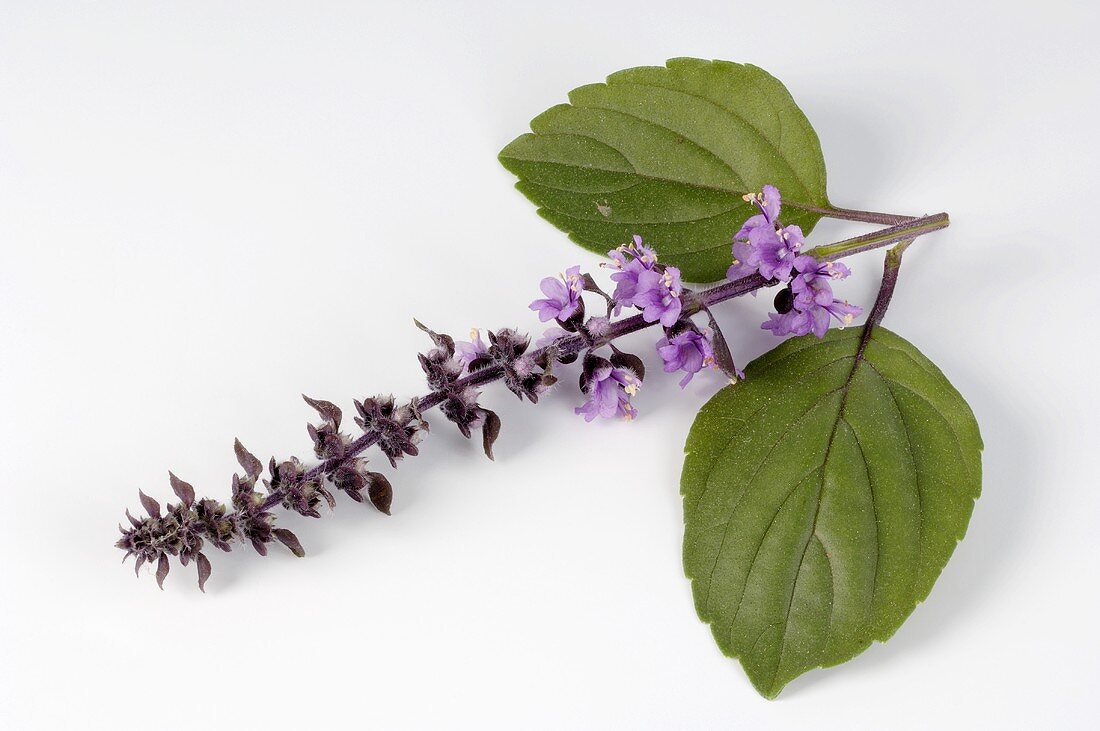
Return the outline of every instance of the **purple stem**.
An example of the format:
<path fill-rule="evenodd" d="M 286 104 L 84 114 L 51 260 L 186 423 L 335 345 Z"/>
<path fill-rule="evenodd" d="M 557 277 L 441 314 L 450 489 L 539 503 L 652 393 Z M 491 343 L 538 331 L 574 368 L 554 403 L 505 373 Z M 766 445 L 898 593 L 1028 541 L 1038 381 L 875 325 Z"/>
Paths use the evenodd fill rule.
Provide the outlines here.
<path fill-rule="evenodd" d="M 894 214 L 843 208 L 831 206 L 824 208 L 802 203 L 785 202 L 785 206 L 816 213 L 825 217 L 883 225 L 894 225 L 913 220 L 915 217 L 898 214 Z"/>
<path fill-rule="evenodd" d="M 880 324 L 887 310 L 893 295 L 899 275 L 903 252 L 915 239 L 905 239 L 888 251 L 884 262 L 883 275 L 877 297 L 864 325 L 856 352 L 855 363 L 860 361 L 871 338 L 873 329 Z M 855 364 L 851 373 L 855 374 Z"/>
<path fill-rule="evenodd" d="M 950 220 L 945 212 L 932 215 L 910 219 L 881 230 L 810 250 L 805 253 L 821 259 L 837 259 L 900 242 L 907 242 L 895 248 L 897 261 L 900 266 L 900 251 L 919 235 L 947 227 Z M 774 284 L 757 273 L 740 279 L 727 281 L 689 295 L 685 301 L 683 311 L 685 316 L 695 314 L 704 308 Z M 610 324 L 607 334 L 595 342 L 596 346 L 606 344 L 615 339 L 657 325 L 643 319 L 641 313 Z M 555 348 L 559 356 L 575 355 L 591 345 L 582 335 L 573 334 L 562 338 L 552 345 L 533 351 L 530 356 L 537 360 Z M 493 366 L 458 380 L 455 386 L 480 386 L 493 382 L 502 376 L 501 367 Z M 880 311 L 877 301 L 867 321 L 875 325 L 881 319 L 893 289 L 897 269 L 889 270 L 892 253 L 887 259 L 887 272 L 884 276 L 884 288 L 888 276 L 894 277 Z M 344 461 L 352 460 L 375 443 L 377 436 L 369 433 L 358 438 L 348 446 Z M 441 392 L 433 392 L 417 399 L 417 409 L 422 412 L 437 406 L 446 399 Z M 306 480 L 321 477 L 329 463 L 320 463 L 306 472 Z M 264 510 L 281 502 L 281 495 L 275 492 L 264 502 Z"/>

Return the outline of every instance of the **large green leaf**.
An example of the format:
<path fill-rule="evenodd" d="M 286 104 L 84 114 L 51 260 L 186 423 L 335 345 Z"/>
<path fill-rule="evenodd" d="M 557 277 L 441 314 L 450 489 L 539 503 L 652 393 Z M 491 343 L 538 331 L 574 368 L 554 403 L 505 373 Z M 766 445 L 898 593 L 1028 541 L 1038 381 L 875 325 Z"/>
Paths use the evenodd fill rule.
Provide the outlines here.
<path fill-rule="evenodd" d="M 892 635 L 928 593 L 966 529 L 981 483 L 981 438 L 971 409 L 939 370 L 911 344 L 878 326 L 861 351 L 861 328 L 832 332 L 820 342 L 810 335 L 788 341 L 747 366 L 747 380 L 718 392 L 701 410 L 688 437 L 682 480 L 685 516 L 684 562 L 700 617 L 710 625 L 718 645 L 727 655 L 739 658 L 756 689 L 768 698 L 775 697 L 789 681 L 815 667 L 839 664 Z"/>
<path fill-rule="evenodd" d="M 631 234 L 640 234 L 691 282 L 720 280 L 729 266 L 731 237 L 753 211 L 741 196 L 766 184 L 777 185 L 785 199 L 784 223 L 801 225 L 808 234 L 820 215 L 798 207 L 828 208 L 825 167 L 817 135 L 782 84 L 757 66 L 684 58 L 668 61 L 666 67 L 639 67 L 612 74 L 605 83 L 579 87 L 569 94 L 570 103 L 553 107 L 531 121 L 533 133 L 521 135 L 500 152 L 501 163 L 520 178 L 516 186 L 539 207 L 539 213 L 584 247 L 602 253 L 629 240 Z"/>

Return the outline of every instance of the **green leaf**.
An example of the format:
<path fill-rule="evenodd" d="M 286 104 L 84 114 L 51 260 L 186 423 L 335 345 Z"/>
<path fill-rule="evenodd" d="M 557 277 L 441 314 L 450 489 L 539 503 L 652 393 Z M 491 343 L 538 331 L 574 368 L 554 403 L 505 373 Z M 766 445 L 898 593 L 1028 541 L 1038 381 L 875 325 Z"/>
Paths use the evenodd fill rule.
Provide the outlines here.
<path fill-rule="evenodd" d="M 807 234 L 820 216 L 798 207 L 829 208 L 824 163 L 817 135 L 783 84 L 758 67 L 719 61 L 682 58 L 669 60 L 666 67 L 639 67 L 612 74 L 605 83 L 579 87 L 569 94 L 570 103 L 553 107 L 531 121 L 532 134 L 521 135 L 500 152 L 501 163 L 520 178 L 516 187 L 539 207 L 539 213 L 584 247 L 602 254 L 639 234 L 691 282 L 720 280 L 729 266 L 731 237 L 754 211 L 741 197 L 768 184 L 776 185 L 784 197 L 784 223 L 801 225 Z"/>
<path fill-rule="evenodd" d="M 865 650 L 873 640 L 886 641 L 927 595 L 966 530 L 981 484 L 981 438 L 971 409 L 938 368 L 908 342 L 878 326 L 861 351 L 861 328 L 833 331 L 820 342 L 811 335 L 789 340 L 746 367 L 747 380 L 719 391 L 700 411 L 688 436 L 682 482 L 685 516 L 684 561 L 698 612 L 725 654 L 738 658 L 760 694 L 773 699 L 788 682 L 811 669 L 839 664 Z"/>

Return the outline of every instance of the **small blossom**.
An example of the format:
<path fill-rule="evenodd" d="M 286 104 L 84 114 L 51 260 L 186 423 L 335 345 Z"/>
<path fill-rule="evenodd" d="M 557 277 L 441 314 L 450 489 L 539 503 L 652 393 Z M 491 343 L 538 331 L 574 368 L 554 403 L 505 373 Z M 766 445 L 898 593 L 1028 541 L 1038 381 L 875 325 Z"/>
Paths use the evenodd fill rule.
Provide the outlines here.
<path fill-rule="evenodd" d="M 441 412 L 458 427 L 459 431 L 467 438 L 471 437 L 472 429 L 477 428 L 481 412 L 478 402 L 480 392 L 472 387 L 466 387 L 459 390 L 452 390 L 440 405 Z"/>
<path fill-rule="evenodd" d="M 734 280 L 749 276 L 758 272 L 761 261 L 760 253 L 757 247 L 747 241 L 735 240 L 732 247 L 733 262 L 726 272 L 727 279 Z"/>
<path fill-rule="evenodd" d="M 760 254 L 759 273 L 766 278 L 786 281 L 790 279 L 795 261 L 799 254 L 804 238 L 801 228 L 795 225 L 775 229 L 770 236 L 761 234 L 758 238 L 757 248 Z"/>
<path fill-rule="evenodd" d="M 835 318 L 843 327 L 851 324 L 856 316 L 862 312 L 862 308 L 835 298 L 828 282 L 829 278 L 841 278 L 849 274 L 846 266 L 828 263 L 819 264 L 811 257 L 800 257 L 807 269 L 796 276 L 787 291 L 791 295 L 785 298 L 783 312 L 769 313 L 769 318 L 761 327 L 772 332 L 777 336 L 802 335 L 812 332 L 819 338 L 824 337 L 828 329 L 830 318 Z M 812 266 L 803 260 L 813 260 Z"/>
<path fill-rule="evenodd" d="M 758 227 L 773 226 L 778 220 L 781 209 L 781 196 L 777 188 L 772 185 L 764 185 L 761 193 L 750 193 L 743 196 L 744 201 L 755 205 L 759 208 L 760 213 L 749 218 L 735 238 L 740 238 L 746 236 L 749 229 Z"/>
<path fill-rule="evenodd" d="M 584 283 L 578 265 L 566 270 L 565 274 L 560 278 L 547 277 L 540 282 L 540 289 L 547 297 L 533 301 L 528 308 L 537 312 L 541 321 L 545 322 L 554 319 L 565 321 L 575 314 L 581 306 L 581 295 Z"/>
<path fill-rule="evenodd" d="M 636 394 L 641 385 L 639 378 L 630 369 L 615 367 L 605 359 L 590 355 L 586 360 L 583 389 L 587 399 L 582 406 L 575 408 L 575 413 L 584 416 L 586 422 L 590 422 L 598 417 L 609 418 L 619 416 L 629 421 L 636 417 L 637 411 L 630 402 L 630 398 Z"/>
<path fill-rule="evenodd" d="M 796 297 L 808 298 L 821 305 L 825 305 L 833 302 L 833 294 L 829 281 L 845 278 L 850 275 L 850 270 L 844 264 L 832 262 L 820 262 L 812 256 L 803 255 L 798 257 L 795 262 L 795 267 L 798 273 L 791 281 L 791 290 Z"/>
<path fill-rule="evenodd" d="M 234 528 L 232 519 L 227 516 L 227 509 L 225 505 L 213 499 L 203 498 L 195 504 L 194 509 L 197 521 L 201 527 L 202 533 L 219 549 L 227 552 L 231 550 L 230 543 L 234 537 Z"/>
<path fill-rule="evenodd" d="M 348 437 L 338 431 L 338 427 L 331 422 L 326 421 L 316 426 L 308 423 L 307 430 L 314 444 L 314 452 L 319 459 L 338 459 L 342 458 L 350 442 Z"/>
<path fill-rule="evenodd" d="M 571 334 L 569 332 L 559 327 L 554 326 L 549 328 L 539 337 L 535 343 L 536 348 L 543 348 L 555 343 L 562 338 Z"/>
<path fill-rule="evenodd" d="M 653 270 L 657 262 L 656 252 L 651 248 L 644 246 L 640 236 L 634 234 L 632 243 L 617 248 L 608 253 L 613 267 L 619 270 L 611 275 L 611 280 L 617 283 L 612 297 L 616 304 L 616 315 L 622 306 L 635 306 L 635 298 L 640 291 L 639 279 L 644 272 Z"/>
<path fill-rule="evenodd" d="M 669 266 L 662 271 L 652 270 L 642 272 L 638 279 L 638 290 L 633 299 L 633 305 L 643 310 L 642 317 L 647 322 L 659 322 L 665 327 L 671 327 L 679 318 L 682 309 L 680 272 L 677 268 Z"/>
<path fill-rule="evenodd" d="M 809 313 L 796 309 L 792 309 L 782 314 L 774 312 L 768 313 L 768 320 L 761 324 L 761 328 L 770 331 L 776 336 L 803 335 L 811 331 L 813 323 Z"/>
<path fill-rule="evenodd" d="M 732 266 L 727 270 L 727 278 L 736 279 L 758 272 L 767 279 L 776 279 L 780 281 L 788 281 L 804 239 L 802 229 L 796 225 L 782 227 L 777 220 L 782 206 L 779 191 L 773 186 L 767 185 L 760 194 L 747 194 L 743 200 L 755 204 L 761 212 L 749 218 L 734 237 Z"/>
<path fill-rule="evenodd" d="M 418 353 L 418 359 L 425 374 L 430 387 L 436 391 L 445 390 L 460 377 L 464 369 L 462 361 L 455 357 L 456 346 L 452 336 L 435 332 L 418 321 L 414 320 L 415 324 L 430 337 L 435 346 L 426 353 Z"/>
<path fill-rule="evenodd" d="M 683 389 L 701 369 L 715 367 L 716 363 L 708 331 L 701 332 L 692 328 L 663 338 L 656 343 L 657 351 L 663 362 L 665 372 L 671 373 L 683 370 L 687 375 L 678 383 Z"/>
<path fill-rule="evenodd" d="M 470 331 L 470 342 L 464 342 L 460 341 L 455 343 L 456 353 L 458 358 L 463 364 L 465 368 L 469 369 L 470 365 L 476 360 L 486 355 L 488 346 L 481 338 L 480 332 L 477 328 Z"/>
<path fill-rule="evenodd" d="M 862 313 L 862 308 L 851 304 L 844 300 L 835 299 L 830 303 L 826 305 L 815 306 L 811 312 L 814 322 L 813 332 L 820 338 L 825 336 L 831 316 L 837 320 L 842 328 L 852 324 L 854 318 Z"/>
<path fill-rule="evenodd" d="M 537 403 L 539 396 L 547 391 L 557 380 L 548 369 L 539 367 L 531 357 L 525 354 L 529 346 L 529 336 L 509 328 L 505 328 L 495 332 L 489 331 L 490 345 L 488 349 L 488 361 L 499 366 L 502 371 L 502 380 L 505 386 L 519 398 L 526 398 L 532 403 Z"/>
<path fill-rule="evenodd" d="M 335 500 L 321 479 L 306 479 L 304 466 L 295 456 L 277 465 L 273 457 L 269 465 L 270 479 L 264 481 L 270 495 L 281 497 L 281 504 L 285 509 L 295 511 L 306 517 L 319 518 L 321 514 L 317 509 L 324 500 L 332 510 L 335 506 Z"/>

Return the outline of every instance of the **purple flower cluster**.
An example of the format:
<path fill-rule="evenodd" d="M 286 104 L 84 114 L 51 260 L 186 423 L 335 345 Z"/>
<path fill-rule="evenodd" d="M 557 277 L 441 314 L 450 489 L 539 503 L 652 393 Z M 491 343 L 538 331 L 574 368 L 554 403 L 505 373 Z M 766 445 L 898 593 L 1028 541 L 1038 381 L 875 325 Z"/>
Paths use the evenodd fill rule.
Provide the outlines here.
<path fill-rule="evenodd" d="M 635 369 L 623 364 L 616 364 L 610 360 L 589 353 L 584 362 L 584 371 L 581 377 L 581 389 L 588 399 L 582 406 L 575 408 L 575 413 L 584 416 L 586 422 L 592 422 L 596 417 L 611 418 L 620 417 L 628 421 L 633 420 L 638 412 L 629 399 L 636 394 L 641 386 L 643 376 Z"/>
<path fill-rule="evenodd" d="M 655 251 L 635 234 L 630 242 L 609 252 L 607 266 L 614 270 L 610 277 L 616 286 L 610 296 L 601 290 L 590 275 L 573 266 L 560 279 L 546 278 L 540 286 L 545 297 L 530 304 L 543 321 L 554 319 L 557 325 L 548 329 L 535 344 L 541 349 L 555 348 L 569 337 L 579 338 L 588 351 L 580 386 L 587 400 L 575 411 L 589 422 L 598 417 L 633 419 L 638 412 L 630 401 L 641 386 L 644 375 L 641 359 L 610 346 L 614 352 L 610 359 L 595 355 L 593 351 L 609 343 L 613 337 L 610 317 L 621 313 L 623 308 L 637 308 L 644 323 L 660 323 L 665 335 L 656 343 L 665 372 L 684 372 L 680 387 L 685 387 L 699 371 L 709 368 L 722 369 L 732 381 L 742 375 L 733 363 L 724 341 L 717 343 L 713 328 L 700 329 L 690 319 L 701 307 L 696 303 L 691 311 L 684 308 L 692 293 L 683 287 L 679 268 L 661 264 Z M 584 304 L 580 294 L 586 291 L 601 295 L 607 302 L 607 314 L 584 319 Z M 478 337 L 474 333 L 468 345 L 459 346 L 464 358 L 477 352 Z"/>
<path fill-rule="evenodd" d="M 856 316 L 863 312 L 861 308 L 835 298 L 829 280 L 846 278 L 851 272 L 842 264 L 831 262 L 821 262 L 809 256 L 798 256 L 795 262 L 795 274 L 786 289 L 780 291 L 775 300 L 776 312 L 769 313 L 769 319 L 760 327 L 773 332 L 776 336 L 801 335 L 812 332 L 821 339 L 826 334 L 831 318 L 835 318 L 843 327 L 851 324 Z"/>
<path fill-rule="evenodd" d="M 130 517 L 116 545 L 136 560 L 136 567 L 155 564 L 158 584 L 168 575 L 170 556 L 197 567 L 200 588 L 211 573 L 204 546 L 229 551 L 234 542 L 248 544 L 265 556 L 271 543 L 281 543 L 297 556 L 305 553 L 293 532 L 276 526 L 276 506 L 315 518 L 335 505 L 334 492 L 343 492 L 359 503 L 365 500 L 388 515 L 394 491 L 385 475 L 368 470 L 362 452 L 376 445 L 394 469 L 405 458 L 419 455 L 418 443 L 430 427 L 421 412 L 436 406 L 468 438 L 478 429 L 488 458 L 502 426 L 498 414 L 480 404 L 481 387 L 497 379 L 520 399 L 534 403 L 559 380 L 554 368 L 583 359 L 579 385 L 585 401 L 574 410 L 589 423 L 598 417 L 631 420 L 639 413 L 631 401 L 642 386 L 646 370 L 640 357 L 620 350 L 613 341 L 648 324 L 659 324 L 663 332 L 655 347 L 666 373 L 682 372 L 681 389 L 704 369 L 720 370 L 732 382 L 745 377 L 735 364 L 722 332 L 707 305 L 709 299 L 682 286 L 680 269 L 659 263 L 656 252 L 635 235 L 630 242 L 607 253 L 614 290 L 610 295 L 577 265 L 540 282 L 543 297 L 529 304 L 543 322 L 555 321 L 530 351 L 530 337 L 513 329 L 471 330 L 469 342 L 458 342 L 417 322 L 434 346 L 417 356 L 431 392 L 400 404 L 390 395 L 378 395 L 354 401 L 359 437 L 342 432 L 342 410 L 331 402 L 304 397 L 321 419 L 306 426 L 318 464 L 309 469 L 296 458 L 268 461 L 266 479 L 261 461 L 236 442 L 235 450 L 243 472 L 233 475 L 229 504 L 206 498 L 197 500 L 191 486 L 170 473 L 171 486 L 180 501 L 164 507 L 143 493 L 139 493 L 147 518 Z M 803 234 L 800 227 L 780 225 L 781 198 L 777 189 L 766 185 L 762 192 L 745 197 L 759 209 L 734 236 L 731 280 L 757 274 L 786 285 L 775 298 L 776 310 L 762 327 L 780 335 L 813 333 L 823 337 L 832 317 L 848 325 L 861 309 L 834 298 L 830 282 L 849 276 L 848 267 L 802 254 Z M 586 315 L 584 293 L 600 297 L 607 309 L 599 314 Z M 612 322 L 625 308 L 635 308 L 641 315 Z M 691 318 L 705 315 L 708 327 L 699 327 Z"/>
<path fill-rule="evenodd" d="M 666 328 L 673 326 L 679 318 L 682 308 L 682 288 L 679 268 L 659 265 L 654 249 L 644 246 L 641 236 L 634 235 L 632 242 L 607 253 L 617 271 L 610 278 L 617 283 L 612 297 L 616 304 L 615 313 L 623 306 L 632 306 L 642 310 L 643 319 L 647 322 L 659 322 Z"/>
<path fill-rule="evenodd" d="M 799 254 L 805 237 L 798 225 L 780 225 L 781 195 L 774 186 L 766 185 L 760 194 L 747 194 L 743 199 L 756 205 L 761 212 L 749 218 L 735 236 L 732 251 L 734 260 L 727 272 L 728 279 L 736 279 L 758 273 L 765 278 L 788 284 L 775 298 L 776 311 L 760 326 L 778 336 L 813 334 L 820 338 L 827 332 L 831 317 L 835 318 L 843 327 L 850 324 L 863 310 L 859 307 L 835 298 L 829 282 L 847 277 L 851 273 L 845 265 L 832 262 L 821 262 L 812 256 Z"/>
<path fill-rule="evenodd" d="M 686 375 L 679 383 L 680 387 L 684 388 L 698 372 L 705 368 L 712 368 L 717 365 L 711 340 L 712 335 L 710 330 L 700 330 L 694 327 L 682 329 L 680 332 L 667 334 L 656 343 L 657 351 L 663 362 L 665 372 L 685 371 Z"/>

